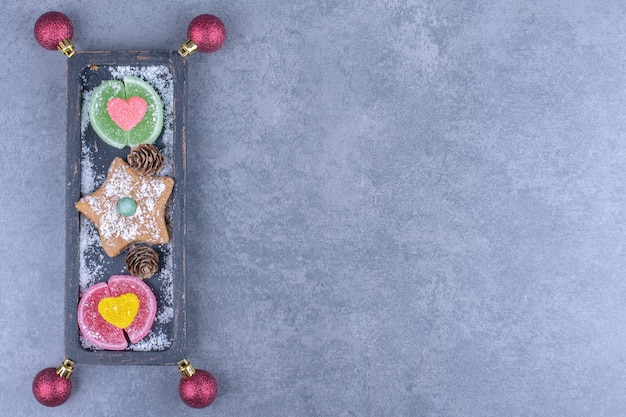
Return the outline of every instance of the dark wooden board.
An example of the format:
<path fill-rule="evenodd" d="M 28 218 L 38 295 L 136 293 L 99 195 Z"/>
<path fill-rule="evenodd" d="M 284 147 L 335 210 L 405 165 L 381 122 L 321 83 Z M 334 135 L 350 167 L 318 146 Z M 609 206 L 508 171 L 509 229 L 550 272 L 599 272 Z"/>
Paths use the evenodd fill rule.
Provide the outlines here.
<path fill-rule="evenodd" d="M 175 52 L 150 52 L 104 51 L 100 52 L 78 52 L 68 61 L 67 74 L 67 112 L 66 259 L 65 332 L 65 356 L 79 364 L 100 364 L 173 365 L 185 356 L 186 342 L 186 320 L 185 297 L 186 275 L 185 259 L 186 231 L 185 211 L 186 157 L 185 126 L 187 78 L 186 61 Z M 170 119 L 173 136 L 171 143 L 171 169 L 167 175 L 175 179 L 175 187 L 168 205 L 168 223 L 170 234 L 170 246 L 163 245 L 154 247 L 160 254 L 162 263 L 164 251 L 169 253 L 172 286 L 165 291 L 158 275 L 145 281 L 157 296 L 157 306 L 168 304 L 173 310 L 172 318 L 161 324 L 155 323 L 153 327 L 168 339 L 171 345 L 148 351 L 116 351 L 94 350 L 81 343 L 76 316 L 80 295 L 81 257 L 81 217 L 74 206 L 81 196 L 81 176 L 85 174 L 81 162 L 86 150 L 90 153 L 96 180 L 101 180 L 114 157 L 127 158 L 129 147 L 119 150 L 104 143 L 91 128 L 81 121 L 84 91 L 89 91 L 105 80 L 113 78 L 110 68 L 121 66 L 148 68 L 165 65 L 171 75 L 171 85 L 173 89 L 173 115 Z M 98 266 L 101 282 L 113 275 L 128 274 L 124 265 L 126 251 L 114 258 L 103 257 L 99 252 L 102 248 L 96 248 L 91 252 L 95 258 L 89 260 L 89 264 L 103 260 Z M 163 133 L 155 144 L 163 147 Z M 163 297 L 169 297 L 166 304 Z"/>

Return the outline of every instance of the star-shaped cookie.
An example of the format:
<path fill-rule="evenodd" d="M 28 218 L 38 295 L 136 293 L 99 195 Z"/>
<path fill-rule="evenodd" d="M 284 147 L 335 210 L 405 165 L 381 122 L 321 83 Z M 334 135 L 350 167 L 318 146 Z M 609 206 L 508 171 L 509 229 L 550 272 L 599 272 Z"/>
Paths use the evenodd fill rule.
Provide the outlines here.
<path fill-rule="evenodd" d="M 111 257 L 116 256 L 132 243 L 163 244 L 169 242 L 169 236 L 165 220 L 165 207 L 174 186 L 174 181 L 171 177 L 151 176 L 141 176 L 136 174 L 122 158 L 115 158 L 109 167 L 106 179 L 101 187 L 92 193 L 80 199 L 75 205 L 78 211 L 84 214 L 97 227 L 103 248 L 106 254 Z M 130 210 L 127 206 L 132 199 Z M 137 207 L 131 206 L 133 201 Z"/>

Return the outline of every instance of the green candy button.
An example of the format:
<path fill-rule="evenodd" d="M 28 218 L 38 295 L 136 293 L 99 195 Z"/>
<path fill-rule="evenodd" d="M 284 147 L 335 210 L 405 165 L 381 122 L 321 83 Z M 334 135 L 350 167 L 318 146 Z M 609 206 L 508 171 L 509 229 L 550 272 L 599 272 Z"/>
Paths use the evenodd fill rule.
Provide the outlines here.
<path fill-rule="evenodd" d="M 132 198 L 124 197 L 119 200 L 117 206 L 117 210 L 120 215 L 127 217 L 132 216 L 136 212 L 137 206 L 136 202 Z"/>

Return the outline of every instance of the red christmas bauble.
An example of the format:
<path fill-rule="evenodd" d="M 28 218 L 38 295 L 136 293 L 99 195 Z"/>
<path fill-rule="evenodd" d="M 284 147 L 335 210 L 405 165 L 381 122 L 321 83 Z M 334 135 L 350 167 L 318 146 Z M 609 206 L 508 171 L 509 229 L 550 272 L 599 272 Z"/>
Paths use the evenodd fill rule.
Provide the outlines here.
<path fill-rule="evenodd" d="M 73 27 L 69 18 L 61 12 L 51 11 L 40 16 L 36 22 L 34 28 L 34 36 L 38 43 L 44 48 L 50 50 L 56 50 L 58 43 L 65 39 L 70 40 L 73 35 Z"/>
<path fill-rule="evenodd" d="M 219 18 L 213 15 L 208 14 L 204 14 L 195 17 L 190 23 L 188 27 L 187 34 L 188 38 L 192 40 L 198 47 L 198 51 L 206 53 L 213 52 L 219 49 L 224 43 L 226 36 L 225 26 Z"/>
<path fill-rule="evenodd" d="M 38 402 L 49 407 L 53 407 L 61 405 L 70 397 L 72 386 L 71 381 L 56 374 L 56 369 L 51 367 L 41 370 L 35 377 L 33 381 L 32 388 L 33 393 Z"/>
<path fill-rule="evenodd" d="M 181 379 L 179 385 L 179 395 L 185 404 L 193 408 L 204 408 L 211 404 L 216 399 L 218 388 L 216 379 L 208 372 L 198 368 L 192 376 Z"/>

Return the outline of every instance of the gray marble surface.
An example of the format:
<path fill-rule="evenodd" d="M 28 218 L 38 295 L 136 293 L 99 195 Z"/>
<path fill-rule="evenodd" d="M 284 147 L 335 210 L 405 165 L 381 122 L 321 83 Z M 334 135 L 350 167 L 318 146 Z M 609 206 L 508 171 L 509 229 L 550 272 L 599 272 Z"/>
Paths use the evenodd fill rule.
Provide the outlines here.
<path fill-rule="evenodd" d="M 310 1 L 132 1 L 4 1 L 0 22 L 4 48 L 0 60 L 0 117 L 4 128 L 0 144 L 0 280 L 0 402 L 5 416 L 145 416 L 626 416 L 626 33 L 626 7 L 622 1 Z M 215 54 L 190 58 L 188 112 L 188 359 L 217 376 L 221 392 L 213 405 L 202 412 L 186 408 L 177 397 L 178 372 L 174 367 L 106 366 L 77 367 L 71 400 L 57 409 L 46 409 L 33 400 L 29 384 L 39 369 L 59 364 L 63 358 L 65 114 L 65 57 L 36 46 L 31 31 L 37 16 L 48 10 L 63 10 L 75 23 L 74 43 L 79 50 L 178 49 L 189 22 L 199 12 L 220 15 L 228 30 L 227 44 Z"/>

